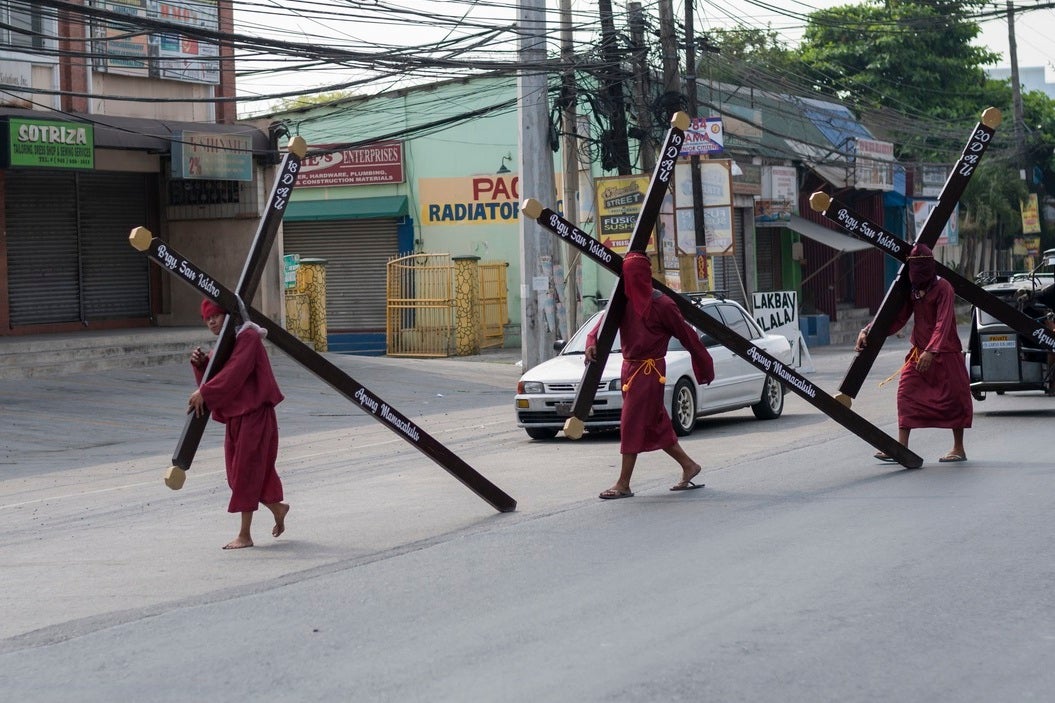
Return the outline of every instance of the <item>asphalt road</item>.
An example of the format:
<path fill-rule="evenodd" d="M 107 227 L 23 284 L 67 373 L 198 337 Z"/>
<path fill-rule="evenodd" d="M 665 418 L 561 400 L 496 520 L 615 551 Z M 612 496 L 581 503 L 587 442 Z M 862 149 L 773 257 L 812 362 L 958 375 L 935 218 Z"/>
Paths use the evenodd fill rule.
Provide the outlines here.
<path fill-rule="evenodd" d="M 951 441 L 947 431 L 914 432 L 912 446 L 928 463 L 916 472 L 873 461 L 873 449 L 793 395 L 779 421 L 757 422 L 748 409 L 705 420 L 683 446 L 705 466 L 706 490 L 670 494 L 677 467 L 661 452 L 641 457 L 631 499 L 603 503 L 595 495 L 615 479 L 619 440 L 611 435 L 537 443 L 514 426 L 511 398 L 518 371 L 506 358 L 411 360 L 331 356 L 340 365 L 519 501 L 516 513 L 499 514 L 428 459 L 298 367 L 276 355 L 276 371 L 287 400 L 280 407 L 280 469 L 291 506 L 287 534 L 274 541 L 263 512 L 254 534 L 258 547 L 231 553 L 219 548 L 236 533 L 236 517 L 227 514 L 220 427 L 211 424 L 184 489 L 170 492 L 160 481 L 176 441 L 192 379 L 184 366 L 40 380 L 0 382 L 0 690 L 7 701 L 242 701 L 252 696 L 302 701 L 1048 701 L 1055 686 L 1055 605 L 1050 517 L 1055 471 L 1044 445 L 1055 413 L 1055 400 L 1039 394 L 992 396 L 977 405 L 966 464 L 937 464 Z M 899 366 L 905 342 L 891 339 L 854 407 L 886 431 L 895 433 L 894 385 L 875 386 Z M 816 382 L 833 393 L 851 357 L 847 348 L 813 349 Z"/>

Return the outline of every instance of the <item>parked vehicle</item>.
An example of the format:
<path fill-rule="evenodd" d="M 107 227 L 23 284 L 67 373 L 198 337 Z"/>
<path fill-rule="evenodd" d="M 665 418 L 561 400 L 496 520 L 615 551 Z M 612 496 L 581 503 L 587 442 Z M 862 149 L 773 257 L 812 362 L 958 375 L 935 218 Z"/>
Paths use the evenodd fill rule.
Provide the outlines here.
<path fill-rule="evenodd" d="M 677 339 L 672 339 L 666 355 L 665 401 L 677 435 L 684 436 L 692 432 L 699 417 L 750 406 L 758 419 L 775 419 L 783 413 L 784 386 L 740 358 L 708 336 L 700 334 L 714 361 L 715 379 L 709 386 L 695 383 L 689 354 Z M 548 439 L 556 436 L 569 416 L 584 369 L 586 338 L 602 314 L 597 312 L 566 342 L 558 341 L 559 355 L 525 372 L 518 383 L 514 404 L 518 423 L 533 439 Z M 793 359 L 787 337 L 763 332 L 744 308 L 734 301 L 698 296 L 694 300 L 707 313 L 783 362 L 790 364 Z M 620 376 L 622 359 L 617 336 L 603 374 L 585 429 L 592 432 L 617 429 L 620 422 L 622 403 Z"/>
<path fill-rule="evenodd" d="M 980 401 L 984 400 L 988 391 L 1003 394 L 1009 391 L 1047 391 L 1055 368 L 1048 360 L 1048 349 L 1036 346 L 1036 342 L 1018 334 L 1004 323 L 976 307 L 972 312 L 972 323 L 967 352 L 967 361 L 973 398 Z M 1055 282 L 1055 248 L 1045 251 L 1037 268 L 1032 271 L 1012 274 L 1005 281 L 983 286 L 985 290 L 999 297 L 1012 306 L 1039 320 L 1053 311 L 1033 301 L 1033 296 L 1043 288 Z"/>

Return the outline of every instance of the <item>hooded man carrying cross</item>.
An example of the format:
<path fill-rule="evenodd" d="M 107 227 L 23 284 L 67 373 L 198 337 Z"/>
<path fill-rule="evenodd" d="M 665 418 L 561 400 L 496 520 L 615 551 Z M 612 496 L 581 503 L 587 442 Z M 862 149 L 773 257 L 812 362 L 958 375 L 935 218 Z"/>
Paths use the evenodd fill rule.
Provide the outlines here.
<path fill-rule="evenodd" d="M 601 499 L 615 499 L 633 496 L 630 483 L 638 453 L 661 449 L 677 461 L 682 469 L 682 478 L 671 490 L 688 490 L 704 486 L 692 482 L 702 469 L 680 446 L 664 404 L 665 358 L 670 337 L 676 337 L 690 353 L 697 383 L 710 383 L 714 378 L 713 361 L 695 331 L 688 325 L 674 301 L 653 290 L 651 263 L 647 256 L 638 252 L 630 252 L 624 259 L 622 270 L 623 285 L 628 304 L 620 323 L 620 341 L 623 358 L 621 373 L 623 400 L 620 428 L 621 473 L 615 485 L 600 494 Z M 601 320 L 588 336 L 585 354 L 587 363 L 595 361 L 597 338 L 601 325 Z"/>
<path fill-rule="evenodd" d="M 897 333 L 911 317 L 915 320 L 911 336 L 912 347 L 901 369 L 897 395 L 899 442 L 907 447 L 911 430 L 917 428 L 948 428 L 953 432 L 953 447 L 939 462 L 959 462 L 967 459 L 963 441 L 964 429 L 972 426 L 973 410 L 969 381 L 956 326 L 955 293 L 951 284 L 936 275 L 933 253 L 929 247 L 918 243 L 909 253 L 907 265 L 912 288 L 909 298 L 886 332 L 887 336 Z M 870 325 L 860 332 L 855 349 L 859 352 L 865 345 Z M 879 451 L 874 457 L 883 461 L 895 460 Z"/>

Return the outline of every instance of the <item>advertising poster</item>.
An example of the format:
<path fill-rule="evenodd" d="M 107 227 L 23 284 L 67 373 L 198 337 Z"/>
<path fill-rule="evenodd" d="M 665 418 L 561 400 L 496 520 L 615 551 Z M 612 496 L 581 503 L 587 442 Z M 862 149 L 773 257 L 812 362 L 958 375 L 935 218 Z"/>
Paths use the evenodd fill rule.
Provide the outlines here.
<path fill-rule="evenodd" d="M 417 181 L 420 201 L 420 221 L 429 225 L 486 225 L 518 222 L 519 212 L 519 177 L 512 174 L 442 178 L 424 178 Z"/>
<path fill-rule="evenodd" d="M 150 36 L 146 33 L 136 33 L 135 23 L 124 24 L 117 22 L 99 22 L 93 26 L 92 35 L 95 39 L 96 69 L 111 73 L 143 77 L 149 77 Z M 131 19 L 148 17 L 148 0 L 95 0 L 92 5 L 101 9 L 125 15 Z"/>
<path fill-rule="evenodd" d="M 639 213 L 644 201 L 650 177 L 644 175 L 597 178 L 596 185 L 597 238 L 603 244 L 619 254 L 625 254 L 635 227 Z M 655 251 L 652 237 L 647 250 Z"/>
<path fill-rule="evenodd" d="M 219 84 L 219 44 L 203 41 L 180 33 L 162 34 L 156 36 L 158 76 L 166 79 L 211 84 Z M 159 20 L 192 27 L 218 31 L 219 19 L 217 0 L 151 0 L 155 6 L 154 15 Z"/>

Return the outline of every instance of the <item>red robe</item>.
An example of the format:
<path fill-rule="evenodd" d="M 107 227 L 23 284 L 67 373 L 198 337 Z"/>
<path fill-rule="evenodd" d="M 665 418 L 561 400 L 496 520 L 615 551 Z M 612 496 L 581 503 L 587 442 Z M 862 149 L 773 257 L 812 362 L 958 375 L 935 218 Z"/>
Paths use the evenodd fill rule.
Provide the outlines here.
<path fill-rule="evenodd" d="M 664 382 L 659 380 L 666 373 L 665 356 L 670 338 L 675 336 L 690 353 L 697 383 L 709 383 L 714 379 L 713 361 L 698 335 L 684 320 L 674 301 L 654 291 L 650 307 L 644 316 L 636 315 L 632 306 L 628 306 L 620 324 L 622 358 L 621 380 L 624 387 L 621 420 L 621 454 L 633 454 L 667 448 L 678 441 L 664 401 Z M 587 345 L 595 345 L 601 320 L 588 336 Z"/>
<path fill-rule="evenodd" d="M 228 512 L 256 511 L 259 503 L 269 504 L 283 501 L 283 488 L 275 467 L 278 448 L 278 427 L 274 407 L 284 399 L 275 379 L 260 333 L 252 327 L 246 327 L 237 335 L 233 351 L 225 365 L 205 383 L 201 384 L 204 370 L 192 366 L 201 394 L 216 421 L 226 424 L 225 451 L 227 479 L 232 492 Z"/>
<path fill-rule="evenodd" d="M 897 395 L 899 428 L 970 428 L 972 423 L 973 409 L 969 379 L 956 326 L 955 294 L 951 284 L 938 277 L 921 299 L 908 301 L 891 325 L 887 335 L 894 334 L 904 326 L 910 317 L 914 318 L 914 326 L 910 338 L 913 346 L 901 371 Z M 925 374 L 916 369 L 914 356 L 926 351 L 932 352 L 935 360 Z"/>

